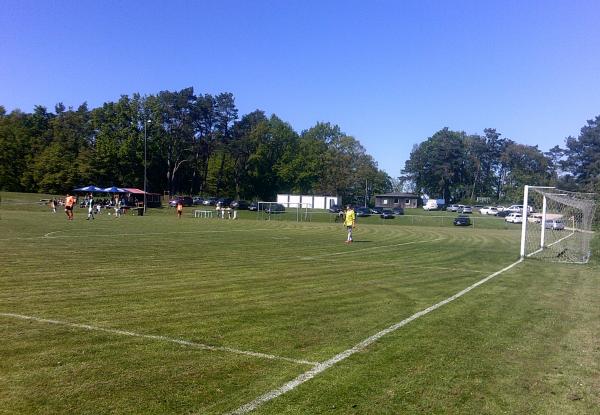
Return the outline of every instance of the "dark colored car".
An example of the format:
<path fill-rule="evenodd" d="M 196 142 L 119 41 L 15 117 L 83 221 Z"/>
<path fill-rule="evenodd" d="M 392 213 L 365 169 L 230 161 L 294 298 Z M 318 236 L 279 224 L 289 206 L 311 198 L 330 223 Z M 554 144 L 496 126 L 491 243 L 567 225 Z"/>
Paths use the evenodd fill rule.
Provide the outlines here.
<path fill-rule="evenodd" d="M 243 200 L 234 200 L 230 205 L 231 208 L 242 210 L 246 210 L 249 209 L 249 204 L 247 201 Z"/>
<path fill-rule="evenodd" d="M 454 219 L 453 224 L 456 226 L 469 226 L 471 225 L 471 221 L 469 217 L 465 216 L 459 216 Z"/>
<path fill-rule="evenodd" d="M 202 197 L 196 196 L 197 197 L 193 197 L 193 204 L 196 205 L 203 205 L 204 199 Z"/>
<path fill-rule="evenodd" d="M 496 216 L 501 217 L 505 217 L 509 215 L 509 214 L 515 212 L 511 210 L 502 210 L 504 211 L 499 211 L 496 215 Z"/>
<path fill-rule="evenodd" d="M 272 204 L 267 204 L 264 210 L 267 213 L 281 213 L 285 212 L 285 208 L 282 204 L 276 203 Z"/>
<path fill-rule="evenodd" d="M 216 201 L 215 205 L 221 207 L 229 207 L 230 205 L 233 201 L 233 199 L 229 198 L 221 198 Z"/>
<path fill-rule="evenodd" d="M 393 214 L 396 215 L 404 215 L 404 209 L 401 207 L 396 207 L 392 209 Z"/>
<path fill-rule="evenodd" d="M 329 207 L 328 210 L 331 213 L 338 213 L 343 210 L 341 206 L 339 205 L 333 205 Z"/>
<path fill-rule="evenodd" d="M 395 218 L 395 216 L 392 210 L 386 209 L 384 209 L 380 215 L 381 218 L 384 219 L 391 219 Z"/>
<path fill-rule="evenodd" d="M 208 206 L 208 205 L 212 206 L 216 205 L 217 199 L 216 197 L 209 197 L 204 199 L 203 204 Z"/>
<path fill-rule="evenodd" d="M 360 207 L 355 209 L 355 213 L 357 217 L 366 217 L 371 216 L 371 209 L 364 207 Z"/>
<path fill-rule="evenodd" d="M 182 205 L 186 207 L 194 206 L 193 205 L 194 203 L 192 197 L 186 196 L 179 196 L 174 198 L 169 201 L 169 206 L 174 207 L 176 207 L 179 201 L 181 201 Z"/>
<path fill-rule="evenodd" d="M 373 207 L 372 209 L 371 207 L 371 212 L 374 214 L 382 214 L 384 210 L 382 207 Z"/>

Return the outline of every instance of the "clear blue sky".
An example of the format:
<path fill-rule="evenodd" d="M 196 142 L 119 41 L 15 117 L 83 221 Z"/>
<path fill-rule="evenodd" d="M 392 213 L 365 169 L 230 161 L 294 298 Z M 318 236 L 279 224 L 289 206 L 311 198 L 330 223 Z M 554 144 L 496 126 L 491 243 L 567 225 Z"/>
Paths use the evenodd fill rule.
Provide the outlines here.
<path fill-rule="evenodd" d="M 577 136 L 585 121 L 600 114 L 600 0 L 533 1 L 521 0 L 486 1 L 321 0 L 157 1 L 53 1 L 3 0 L 0 15 L 0 102 L 8 111 L 17 108 L 30 113 L 35 105 L 44 105 L 53 111 L 57 101 L 75 107 L 86 100 L 91 108 L 133 93 L 149 94 L 193 86 L 198 93 L 232 92 L 241 115 L 259 109 L 278 115 L 298 132 L 324 120 L 339 125 L 344 132 L 357 138 L 385 171 L 397 177 L 413 147 L 443 127 L 481 134 L 487 126 L 520 143 L 539 146 L 543 151 L 563 143 L 566 136 Z"/>

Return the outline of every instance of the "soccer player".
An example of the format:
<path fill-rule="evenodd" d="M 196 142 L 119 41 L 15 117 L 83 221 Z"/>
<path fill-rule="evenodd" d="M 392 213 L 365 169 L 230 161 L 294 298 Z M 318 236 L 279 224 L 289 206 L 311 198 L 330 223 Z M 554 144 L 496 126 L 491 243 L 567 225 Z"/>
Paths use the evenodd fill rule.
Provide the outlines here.
<path fill-rule="evenodd" d="M 353 243 L 352 232 L 355 226 L 355 222 L 356 216 L 354 211 L 351 205 L 347 205 L 347 207 L 344 220 L 344 226 L 346 226 L 347 230 L 347 239 L 344 243 Z"/>
<path fill-rule="evenodd" d="M 177 213 L 177 217 L 180 218 L 181 218 L 183 210 L 183 203 L 181 199 L 179 199 L 177 203 L 177 208 L 176 206 Z"/>
<path fill-rule="evenodd" d="M 75 197 L 74 197 L 69 194 L 67 194 L 65 201 L 65 212 L 67 216 L 68 220 L 73 220 L 73 207 L 75 203 Z"/>
<path fill-rule="evenodd" d="M 94 203 L 93 196 L 90 192 L 88 200 L 88 216 L 86 220 L 93 219 L 95 219 L 94 214 Z"/>

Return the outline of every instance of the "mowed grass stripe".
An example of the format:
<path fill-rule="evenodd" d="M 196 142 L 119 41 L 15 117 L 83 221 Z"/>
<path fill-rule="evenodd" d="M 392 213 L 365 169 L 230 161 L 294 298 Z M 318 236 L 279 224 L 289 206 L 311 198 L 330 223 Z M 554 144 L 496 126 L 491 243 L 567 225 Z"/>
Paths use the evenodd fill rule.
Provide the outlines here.
<path fill-rule="evenodd" d="M 515 259 L 518 251 L 518 229 L 504 226 L 495 229 L 455 228 L 425 217 L 432 226 L 410 226 L 399 222 L 360 221 L 356 234 L 359 243 L 346 247 L 344 227 L 339 224 L 248 220 L 232 221 L 176 219 L 172 211 L 150 211 L 149 216 L 114 219 L 103 216 L 92 223 L 84 221 L 78 210 L 75 222 L 33 209 L 26 212 L 1 213 L 4 236 L 37 236 L 30 240 L 0 241 L 0 278 L 0 312 L 13 312 L 169 337 L 311 361 L 324 361 L 391 324 L 446 297 Z M 141 339 L 9 321 L 0 327 L 0 407 L 16 413 L 193 413 L 220 414 L 228 412 L 303 373 L 296 364 L 233 356 L 224 359 L 219 354 Z M 478 364 L 471 365 L 470 354 L 481 342 L 488 351 L 516 342 L 520 351 L 532 340 L 570 361 L 571 375 L 589 382 L 596 356 L 590 342 L 574 340 L 563 350 L 554 336 L 540 335 L 519 343 L 517 339 L 538 323 L 543 312 L 518 310 L 523 305 L 535 303 L 529 299 L 519 304 L 513 325 L 496 333 L 508 316 L 489 304 L 503 304 L 505 295 L 521 296 L 520 290 L 535 290 L 534 297 L 560 304 L 548 291 L 552 285 L 525 286 L 530 279 L 517 274 L 510 284 L 479 301 L 480 290 L 414 325 L 382 340 L 286 397 L 260 409 L 258 413 L 327 413 L 335 406 L 339 413 L 448 413 L 493 413 L 495 399 L 513 399 L 504 412 L 530 400 L 532 388 L 522 389 L 524 374 L 512 389 L 510 381 L 496 389 L 494 373 L 510 379 L 512 369 L 487 371 L 489 377 L 477 378 L 472 367 L 496 367 L 497 352 L 477 354 Z M 594 320 L 581 303 L 576 316 L 565 327 L 578 327 L 577 333 L 596 332 L 590 324 Z M 371 250 L 305 262 L 298 257 L 324 253 L 352 251 L 363 246 L 379 246 Z M 539 401 L 595 402 L 592 393 L 577 401 L 544 392 L 534 397 Z M 145 236 L 94 239 L 94 232 L 141 233 Z M 43 234 L 66 230 L 86 237 L 43 239 Z M 384 245 L 442 237 L 432 244 L 416 244 L 397 248 Z M 562 413 L 589 413 L 590 406 L 569 408 L 561 404 Z M 582 356 L 590 369 L 589 374 L 576 370 L 581 365 L 572 356 Z M 458 392 L 446 379 L 461 378 Z M 244 232 L 194 232 L 243 228 Z M 463 313 L 450 313 L 464 304 L 473 306 Z M 558 268 L 539 268 L 551 278 Z M 576 285 L 560 286 L 567 297 Z M 529 373 L 527 363 L 512 373 Z M 515 357 L 526 363 L 531 355 Z M 433 345 L 438 353 L 427 356 Z M 421 351 L 422 360 L 410 350 Z M 414 336 L 415 328 L 426 336 Z M 418 406 L 402 406 L 410 400 Z M 539 386 L 544 376 L 535 378 Z M 488 395 L 476 394 L 482 388 Z M 430 362 L 445 362 L 437 367 Z"/>
<path fill-rule="evenodd" d="M 373 269 L 367 265 L 362 269 L 357 269 L 354 265 L 343 262 L 336 264 L 320 264 L 316 276 L 314 267 L 303 272 L 295 269 L 287 263 L 295 261 L 294 255 L 277 255 L 277 278 L 273 278 L 273 252 L 260 256 L 253 255 L 252 260 L 267 260 L 266 266 L 270 267 L 267 272 L 239 270 L 236 263 L 229 261 L 227 265 L 227 273 L 234 273 L 235 277 L 228 276 L 226 285 L 220 290 L 214 286 L 208 293 L 201 293 L 203 303 L 218 310 L 223 310 L 222 301 L 228 301 L 234 304 L 238 310 L 247 312 L 245 318 L 250 320 L 253 313 L 268 314 L 265 310 L 270 307 L 290 307 L 289 295 L 298 295 L 302 300 L 300 305 L 293 305 L 300 308 L 312 298 L 318 301 L 333 302 L 340 297 L 357 295 L 357 289 L 361 294 L 362 306 L 376 309 L 382 300 L 393 304 L 397 276 L 391 274 L 392 283 L 369 283 Z M 97 308 L 103 309 L 103 300 L 112 296 L 117 300 L 131 304 L 121 306 L 120 311 L 126 311 L 129 316 L 128 321 L 138 322 L 145 319 L 136 317 L 140 310 L 148 306 L 165 315 L 177 314 L 177 306 L 182 305 L 191 307 L 195 305 L 197 310 L 198 295 L 189 296 L 188 292 L 195 287 L 190 284 L 200 276 L 203 281 L 212 276 L 222 280 L 221 267 L 223 257 L 219 256 L 219 263 L 213 263 L 214 269 L 205 265 L 198 273 L 187 277 L 188 271 L 175 271 L 178 277 L 171 281 L 163 279 L 152 285 L 145 281 L 142 287 L 137 285 L 135 278 L 107 279 L 104 285 L 114 285 L 115 294 L 110 291 L 103 293 L 94 288 L 87 293 L 83 287 L 76 287 L 75 282 L 74 297 L 66 296 L 71 301 L 81 301 L 80 312 L 91 310 L 82 316 L 92 315 Z M 292 252 L 296 252 L 296 245 L 283 247 L 279 242 L 266 242 L 261 246 L 270 245 L 266 251 L 274 249 L 278 246 Z M 170 298 L 176 300 L 176 308 L 159 306 L 161 298 Z M 140 313 L 156 324 L 160 324 L 160 318 L 149 316 L 147 312 Z M 87 284 L 86 275 L 79 275 L 76 281 L 83 285 Z M 347 280 L 349 279 L 366 278 L 366 283 Z M 211 255 L 205 255 L 201 261 L 211 261 Z M 376 328 L 379 321 L 375 321 L 366 326 Z M 240 265 L 247 267 L 250 260 L 246 259 Z M 341 249 L 353 249 L 342 244 L 337 245 Z M 315 292 L 314 286 L 322 285 L 320 290 Z M 373 294 L 372 301 L 364 293 Z M 433 295 L 443 294 L 433 289 Z M 413 302 L 404 300 L 405 303 L 415 306 Z M 269 326 L 263 323 L 264 330 L 269 330 Z M 221 318 L 218 312 L 211 315 Z M 283 281 L 286 289 L 281 289 Z M 283 317 L 275 313 L 278 319 Z M 167 326 L 172 322 L 167 319 Z"/>

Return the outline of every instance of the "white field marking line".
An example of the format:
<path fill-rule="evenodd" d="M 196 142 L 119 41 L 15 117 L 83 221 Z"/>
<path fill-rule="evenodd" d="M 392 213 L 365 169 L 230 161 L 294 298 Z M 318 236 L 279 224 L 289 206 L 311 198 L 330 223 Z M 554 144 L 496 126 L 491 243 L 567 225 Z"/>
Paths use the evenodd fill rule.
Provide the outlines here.
<path fill-rule="evenodd" d="M 326 361 L 319 363 L 309 370 L 279 388 L 271 390 L 252 401 L 227 414 L 228 415 L 242 415 L 252 411 L 263 404 L 276 398 L 283 394 L 292 390 L 352 355 L 363 350 L 384 336 L 395 331 L 409 323 L 447 304 L 464 295 L 475 288 L 484 283 L 521 263 L 524 259 L 520 258 L 519 260 L 473 284 L 452 296 L 440 302 L 414 314 L 407 318 L 371 336 L 357 344 L 353 347 L 338 354 Z"/>
<path fill-rule="evenodd" d="M 28 320 L 42 323 L 46 323 L 89 330 L 140 338 L 155 340 L 183 345 L 205 350 L 214 351 L 226 352 L 272 360 L 278 360 L 290 362 L 298 364 L 309 365 L 313 366 L 319 363 L 309 361 L 256 352 L 236 349 L 228 347 L 212 346 L 180 339 L 172 338 L 164 336 L 156 335 L 141 334 L 128 331 L 100 327 L 77 323 L 73 323 L 57 320 L 46 319 L 18 314 L 10 313 L 0 313 L 0 316 L 9 317 L 24 320 Z"/>
<path fill-rule="evenodd" d="M 446 271 L 467 272 L 471 272 L 480 274 L 484 272 L 483 270 L 471 269 L 463 268 L 459 269 L 447 267 L 431 266 L 426 266 L 415 264 L 411 264 L 413 265 L 403 263 L 400 261 L 377 261 L 377 265 L 395 266 L 399 266 L 403 268 L 416 268 L 423 269 L 442 270 Z M 373 265 L 373 262 L 368 261 L 354 260 L 350 260 L 349 263 L 368 265 Z"/>
<path fill-rule="evenodd" d="M 437 241 L 445 239 L 442 237 L 440 237 L 435 239 L 429 240 L 416 241 L 406 242 L 388 245 L 381 245 L 358 249 L 349 250 L 331 253 L 309 256 L 304 257 L 300 257 L 300 259 L 305 260 L 312 260 L 316 258 L 321 258 L 333 256 L 353 254 L 357 252 L 386 248 L 402 246 L 414 244 L 428 243 Z"/>
<path fill-rule="evenodd" d="M 99 237 L 105 236 L 109 237 L 120 236 L 146 236 L 167 235 L 174 234 L 172 235 L 185 234 L 194 234 L 215 233 L 238 232 L 263 231 L 271 230 L 273 229 L 261 228 L 255 229 L 229 229 L 223 230 L 201 231 L 184 231 L 162 232 L 137 233 L 107 234 L 95 234 L 91 236 L 95 237 Z M 89 238 L 91 235 L 71 235 L 49 236 L 48 237 L 46 233 L 42 238 L 52 239 L 63 238 Z M 50 233 L 63 232 L 70 232 L 67 230 L 62 231 L 56 231 Z"/>

